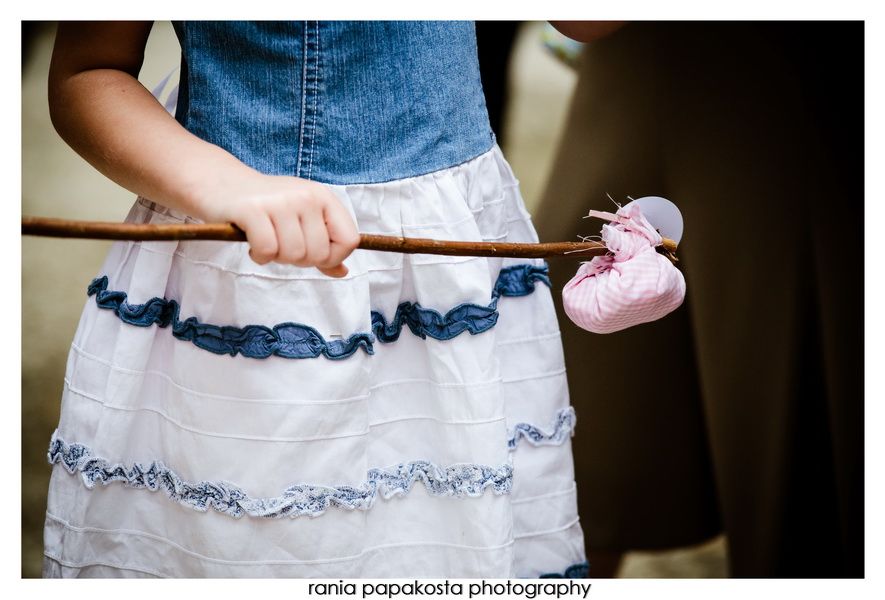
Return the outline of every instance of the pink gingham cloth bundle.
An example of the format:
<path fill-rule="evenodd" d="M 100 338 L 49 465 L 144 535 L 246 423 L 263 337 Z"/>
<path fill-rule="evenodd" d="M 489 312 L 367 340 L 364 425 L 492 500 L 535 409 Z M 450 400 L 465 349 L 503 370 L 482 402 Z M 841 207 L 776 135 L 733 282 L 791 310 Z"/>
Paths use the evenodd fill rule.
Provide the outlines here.
<path fill-rule="evenodd" d="M 684 277 L 668 258 L 656 251 L 656 247 L 662 244 L 662 237 L 643 215 L 638 205 L 634 203 L 619 209 L 616 214 L 590 210 L 589 215 L 610 221 L 602 227 L 602 240 L 610 252 L 582 264 L 577 273 L 565 286 L 562 293 L 564 308 L 569 318 L 581 328 L 596 333 L 611 333 L 639 324 L 657 320 L 679 307 L 684 300 L 686 288 Z"/>

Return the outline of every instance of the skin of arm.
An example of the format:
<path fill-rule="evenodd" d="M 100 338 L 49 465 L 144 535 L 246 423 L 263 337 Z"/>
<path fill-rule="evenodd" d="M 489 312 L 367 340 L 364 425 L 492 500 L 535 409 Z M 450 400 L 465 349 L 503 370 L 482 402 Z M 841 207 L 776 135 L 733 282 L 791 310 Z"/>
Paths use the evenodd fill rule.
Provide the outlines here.
<path fill-rule="evenodd" d="M 576 41 L 585 43 L 590 42 L 608 35 L 623 26 L 627 22 L 621 21 L 550 21 L 551 25 L 564 35 Z"/>
<path fill-rule="evenodd" d="M 265 175 L 251 168 L 221 148 L 204 141 L 184 129 L 137 79 L 152 22 L 66 22 L 59 25 L 49 73 L 49 103 L 51 120 L 59 135 L 80 155 L 108 178 L 137 194 L 207 222 L 232 222 L 245 231 L 253 260 L 260 265 L 273 261 L 305 267 L 315 266 L 329 276 L 342 277 L 348 272 L 342 262 L 360 242 L 356 226 L 348 211 L 326 185 L 294 177 Z"/>

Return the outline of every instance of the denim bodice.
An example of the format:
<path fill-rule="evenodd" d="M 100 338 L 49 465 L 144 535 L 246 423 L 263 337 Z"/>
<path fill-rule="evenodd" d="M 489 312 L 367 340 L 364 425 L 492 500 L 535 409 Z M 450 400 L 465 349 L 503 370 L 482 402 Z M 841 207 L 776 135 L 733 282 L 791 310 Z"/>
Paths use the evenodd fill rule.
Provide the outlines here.
<path fill-rule="evenodd" d="M 376 183 L 420 175 L 463 163 L 489 150 L 494 145 L 480 79 L 473 22 L 363 22 L 215 22 L 175 22 L 174 26 L 182 48 L 182 69 L 176 118 L 192 133 L 231 152 L 242 161 L 263 173 L 293 175 L 332 184 Z"/>

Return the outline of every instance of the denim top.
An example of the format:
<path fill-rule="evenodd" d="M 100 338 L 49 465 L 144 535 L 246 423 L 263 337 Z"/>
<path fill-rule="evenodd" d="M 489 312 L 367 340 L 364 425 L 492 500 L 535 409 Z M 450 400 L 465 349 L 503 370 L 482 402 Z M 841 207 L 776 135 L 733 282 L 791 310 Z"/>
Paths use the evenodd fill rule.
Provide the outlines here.
<path fill-rule="evenodd" d="M 268 174 L 291 175 L 333 184 L 374 183 L 415 176 L 457 165 L 488 151 L 494 145 L 479 74 L 474 26 L 472 22 L 343 22 L 220 22 L 198 21 L 173 23 L 183 52 L 176 120 L 197 136 L 222 147 L 255 169 Z"/>

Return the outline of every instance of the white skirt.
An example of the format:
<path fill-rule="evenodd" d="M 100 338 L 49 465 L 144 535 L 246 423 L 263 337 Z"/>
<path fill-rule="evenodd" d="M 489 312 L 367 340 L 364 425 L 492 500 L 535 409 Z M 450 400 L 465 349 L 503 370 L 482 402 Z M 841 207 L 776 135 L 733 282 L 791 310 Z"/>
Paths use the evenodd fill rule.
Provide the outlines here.
<path fill-rule="evenodd" d="M 53 465 L 45 527 L 44 577 L 495 577 L 582 576 L 586 570 L 570 443 L 576 418 L 569 402 L 560 337 L 544 261 L 398 254 L 357 250 L 347 259 L 348 277 L 333 280 L 313 269 L 251 262 L 243 242 L 116 242 L 92 285 L 68 358 L 60 420 L 47 456 Z M 378 184 L 330 186 L 353 215 L 361 232 L 454 240 L 538 241 L 510 168 L 496 147 L 467 163 L 422 176 Z M 140 198 L 127 216 L 128 223 L 172 223 L 195 220 Z"/>

